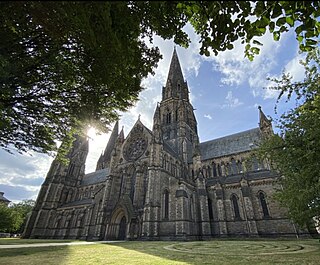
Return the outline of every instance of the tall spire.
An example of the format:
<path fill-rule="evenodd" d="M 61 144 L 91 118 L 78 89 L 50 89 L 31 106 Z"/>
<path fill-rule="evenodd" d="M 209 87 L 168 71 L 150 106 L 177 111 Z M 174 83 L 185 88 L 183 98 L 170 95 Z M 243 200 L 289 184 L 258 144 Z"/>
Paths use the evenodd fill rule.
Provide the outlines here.
<path fill-rule="evenodd" d="M 166 85 L 163 89 L 163 95 L 162 99 L 164 100 L 170 98 L 175 98 L 188 99 L 188 89 L 187 84 L 184 80 L 180 64 L 177 53 L 175 47 L 174 49 L 169 70 Z"/>
<path fill-rule="evenodd" d="M 118 137 L 119 125 L 118 121 L 117 121 L 114 127 L 108 142 L 103 155 L 98 159 L 96 170 L 98 170 L 106 167 L 106 165 L 110 162 L 112 150 L 114 149 L 116 142 L 116 141 Z"/>
<path fill-rule="evenodd" d="M 262 110 L 261 106 L 258 106 L 259 112 L 259 127 L 263 134 L 268 135 L 272 134 L 273 130 L 272 129 L 272 125 L 271 121 L 267 118 Z"/>

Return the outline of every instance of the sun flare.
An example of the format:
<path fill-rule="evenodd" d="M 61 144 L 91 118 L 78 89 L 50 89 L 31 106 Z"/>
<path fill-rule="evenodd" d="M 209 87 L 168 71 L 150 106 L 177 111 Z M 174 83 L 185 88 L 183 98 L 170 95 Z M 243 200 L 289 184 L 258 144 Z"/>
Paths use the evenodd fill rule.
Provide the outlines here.
<path fill-rule="evenodd" d="M 93 138 L 95 138 L 97 133 L 96 129 L 94 127 L 90 127 L 87 131 L 87 136 L 92 139 Z"/>

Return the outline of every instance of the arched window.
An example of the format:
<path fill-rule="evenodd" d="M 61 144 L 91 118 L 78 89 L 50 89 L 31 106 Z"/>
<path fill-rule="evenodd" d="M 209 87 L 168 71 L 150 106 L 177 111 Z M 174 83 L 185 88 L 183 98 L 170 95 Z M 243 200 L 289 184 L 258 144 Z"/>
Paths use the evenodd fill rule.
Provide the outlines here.
<path fill-rule="evenodd" d="M 194 214 L 194 206 L 193 201 L 193 197 L 191 194 L 190 199 L 190 206 L 189 204 L 190 208 L 189 210 L 190 212 L 190 218 L 192 221 Z"/>
<path fill-rule="evenodd" d="M 87 188 L 86 187 L 84 197 L 87 198 L 89 197 L 89 189 Z"/>
<path fill-rule="evenodd" d="M 163 194 L 163 218 L 165 219 L 169 219 L 169 191 L 167 190 L 165 190 Z"/>
<path fill-rule="evenodd" d="M 235 219 L 240 219 L 240 214 L 239 210 L 238 199 L 236 195 L 234 193 L 231 197 L 231 201 L 233 206 L 234 214 Z"/>
<path fill-rule="evenodd" d="M 163 168 L 166 169 L 166 159 L 167 161 L 166 155 L 164 155 L 163 160 Z"/>
<path fill-rule="evenodd" d="M 131 167 L 133 168 L 130 168 L 129 172 L 130 178 L 130 185 L 131 183 L 130 192 L 130 196 L 129 196 L 132 202 L 133 202 L 134 198 L 135 189 L 136 181 L 136 175 L 135 168 Z"/>
<path fill-rule="evenodd" d="M 213 218 L 213 212 L 212 205 L 212 201 L 209 197 L 208 200 L 208 205 L 209 219 L 212 220 Z"/>
<path fill-rule="evenodd" d="M 208 164 L 207 169 L 207 178 L 210 178 L 211 176 L 211 168 Z"/>
<path fill-rule="evenodd" d="M 171 112 L 168 112 L 166 115 L 166 123 L 169 124 L 171 123 Z"/>
<path fill-rule="evenodd" d="M 269 213 L 266 200 L 265 195 L 261 190 L 258 195 L 258 199 L 259 198 L 263 213 L 264 218 L 265 217 L 269 217 L 270 216 Z"/>
<path fill-rule="evenodd" d="M 243 173 L 243 170 L 242 163 L 239 159 L 237 162 L 239 173 Z"/>
<path fill-rule="evenodd" d="M 217 171 L 218 175 L 218 176 L 222 176 L 222 174 L 221 165 L 219 164 L 217 165 L 217 169 L 218 173 Z"/>
<path fill-rule="evenodd" d="M 217 175 L 217 170 L 216 165 L 213 161 L 212 165 L 213 177 L 216 177 Z"/>
<path fill-rule="evenodd" d="M 68 175 L 73 175 L 75 167 L 75 164 L 73 163 L 71 163 L 68 170 Z"/>

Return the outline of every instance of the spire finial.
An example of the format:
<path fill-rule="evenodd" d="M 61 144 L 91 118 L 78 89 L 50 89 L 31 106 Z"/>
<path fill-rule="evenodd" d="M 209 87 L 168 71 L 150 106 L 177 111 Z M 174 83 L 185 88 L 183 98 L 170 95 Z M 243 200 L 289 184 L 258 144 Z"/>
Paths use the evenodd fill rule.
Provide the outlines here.
<path fill-rule="evenodd" d="M 138 115 L 138 120 L 140 120 L 140 118 L 141 114 Z"/>

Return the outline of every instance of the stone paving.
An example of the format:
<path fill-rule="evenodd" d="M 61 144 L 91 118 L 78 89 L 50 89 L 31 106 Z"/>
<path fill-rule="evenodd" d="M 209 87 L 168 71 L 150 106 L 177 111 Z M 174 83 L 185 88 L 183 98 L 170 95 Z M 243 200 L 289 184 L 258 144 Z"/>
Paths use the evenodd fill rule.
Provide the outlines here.
<path fill-rule="evenodd" d="M 25 244 L 7 245 L 0 245 L 0 249 L 23 248 L 38 247 L 42 247 L 61 246 L 80 245 L 100 244 L 111 243 L 116 243 L 125 242 L 123 241 L 102 241 L 90 242 L 84 241 L 82 242 L 64 242 L 58 243 L 60 242 L 50 243 L 43 243 Z"/>

